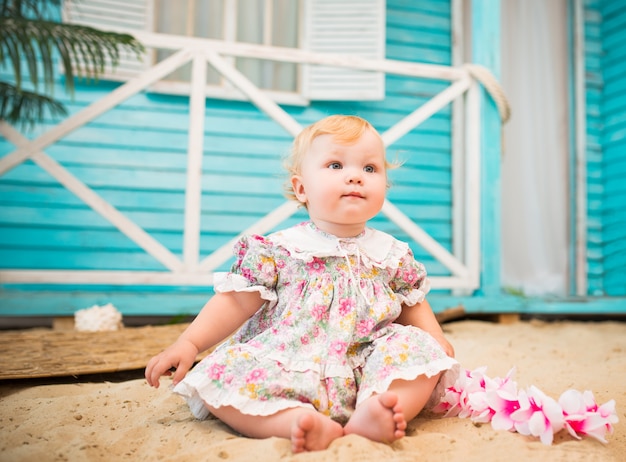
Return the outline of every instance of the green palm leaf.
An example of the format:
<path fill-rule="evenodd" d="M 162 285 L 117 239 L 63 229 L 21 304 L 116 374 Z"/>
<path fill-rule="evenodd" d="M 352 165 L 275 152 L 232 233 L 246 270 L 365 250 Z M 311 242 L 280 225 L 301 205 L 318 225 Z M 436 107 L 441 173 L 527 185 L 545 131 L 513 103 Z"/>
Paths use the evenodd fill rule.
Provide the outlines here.
<path fill-rule="evenodd" d="M 52 106 L 52 91 L 54 86 L 57 61 L 61 64 L 65 77 L 65 89 L 73 95 L 75 77 L 94 80 L 100 76 L 109 64 L 114 67 L 118 65 L 121 51 L 127 50 L 136 54 L 139 59 L 144 50 L 143 46 L 130 35 L 103 31 L 87 26 L 62 23 L 54 20 L 54 7 L 60 7 L 60 0 L 0 0 L 0 69 L 10 66 L 13 71 L 13 82 L 3 82 L 12 88 L 11 92 L 5 87 L 0 114 L 0 118 L 13 123 L 23 121 L 28 125 L 42 120 L 46 108 L 49 113 L 59 115 L 61 103 L 56 102 Z M 26 91 L 24 87 L 25 70 L 33 88 Z M 43 82 L 43 95 L 39 89 Z M 36 111 L 37 104 L 43 105 Z"/>
<path fill-rule="evenodd" d="M 3 119 L 10 123 L 26 125 L 32 126 L 36 121 L 40 121 L 44 119 L 46 115 L 53 117 L 63 116 L 67 114 L 65 107 L 59 102 L 48 96 L 41 94 L 18 89 L 16 86 L 4 82 L 0 82 L 0 119 Z"/>

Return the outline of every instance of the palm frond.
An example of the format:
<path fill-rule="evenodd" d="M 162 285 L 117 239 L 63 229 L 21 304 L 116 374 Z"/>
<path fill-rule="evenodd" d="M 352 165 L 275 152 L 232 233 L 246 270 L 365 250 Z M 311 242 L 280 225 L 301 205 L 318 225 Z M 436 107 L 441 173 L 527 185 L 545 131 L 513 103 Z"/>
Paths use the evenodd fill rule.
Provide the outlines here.
<path fill-rule="evenodd" d="M 22 125 L 26 128 L 31 127 L 36 123 L 41 121 L 48 115 L 54 118 L 67 115 L 67 111 L 61 103 L 48 96 L 28 91 L 20 90 L 15 86 L 4 82 L 0 82 L 0 120 L 4 120 L 12 124 Z"/>
<path fill-rule="evenodd" d="M 48 21 L 34 21 L 23 18 L 0 18 L 0 61 L 8 56 L 14 68 L 17 86 L 21 88 L 22 78 L 20 67 L 20 58 L 27 62 L 31 82 L 36 88 L 39 84 L 39 76 L 43 74 L 45 82 L 54 72 L 54 63 L 51 50 L 56 49 L 66 77 L 67 89 L 71 92 L 73 88 L 73 81 L 75 76 L 94 79 L 103 73 L 110 58 L 110 64 L 114 67 L 119 63 L 120 51 L 125 49 L 135 53 L 139 58 L 144 50 L 143 45 L 130 35 L 103 31 L 82 25 L 59 23 Z M 42 68 L 43 73 L 37 72 L 40 64 Z"/>
<path fill-rule="evenodd" d="M 140 57 L 144 51 L 143 45 L 130 35 L 104 31 L 82 25 L 61 23 L 54 19 L 63 0 L 0 0 L 0 68 L 12 67 L 13 79 L 10 84 L 1 82 L 2 92 L 0 119 L 16 122 L 20 111 L 24 111 L 24 117 L 29 125 L 46 110 L 58 115 L 63 114 L 62 105 L 50 97 L 38 94 L 40 83 L 44 83 L 44 92 L 51 94 L 54 86 L 54 79 L 57 69 L 57 61 L 61 64 L 65 77 L 65 86 L 68 93 L 73 94 L 75 76 L 95 80 L 105 71 L 108 65 L 114 67 L 119 64 L 121 51 L 126 50 Z M 25 72 L 35 91 L 25 91 L 24 86 Z"/>

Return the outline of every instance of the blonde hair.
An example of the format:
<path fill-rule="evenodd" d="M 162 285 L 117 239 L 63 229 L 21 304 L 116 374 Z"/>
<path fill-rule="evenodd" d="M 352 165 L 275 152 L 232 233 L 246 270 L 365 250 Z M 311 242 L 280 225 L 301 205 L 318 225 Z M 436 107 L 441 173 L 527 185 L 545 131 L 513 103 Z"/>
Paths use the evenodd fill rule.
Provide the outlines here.
<path fill-rule="evenodd" d="M 309 150 L 314 139 L 322 135 L 332 135 L 335 142 L 347 145 L 355 143 L 368 129 L 380 138 L 378 131 L 366 120 L 358 116 L 346 115 L 332 115 L 318 121 L 308 126 L 299 133 L 294 140 L 290 154 L 285 160 L 284 164 L 289 176 L 284 186 L 285 192 L 285 196 L 289 199 L 298 201 L 293 191 L 290 179 L 294 175 L 299 175 L 301 172 L 302 161 Z M 396 168 L 400 164 L 394 163 L 390 163 L 385 159 L 385 168 L 388 169 Z"/>

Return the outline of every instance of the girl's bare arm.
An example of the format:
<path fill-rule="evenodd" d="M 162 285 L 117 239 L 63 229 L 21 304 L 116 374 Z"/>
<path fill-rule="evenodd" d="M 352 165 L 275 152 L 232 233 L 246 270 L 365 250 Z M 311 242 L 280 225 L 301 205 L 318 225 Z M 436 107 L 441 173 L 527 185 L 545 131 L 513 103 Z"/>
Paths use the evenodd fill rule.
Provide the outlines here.
<path fill-rule="evenodd" d="M 159 388 L 159 378 L 164 375 L 171 375 L 170 368 L 176 368 L 173 379 L 174 384 L 178 383 L 192 366 L 198 353 L 214 346 L 229 336 L 258 310 L 264 302 L 258 292 L 228 292 L 216 294 L 208 301 L 194 320 L 180 336 L 175 343 L 149 361 L 145 373 L 146 380 L 150 385 Z"/>

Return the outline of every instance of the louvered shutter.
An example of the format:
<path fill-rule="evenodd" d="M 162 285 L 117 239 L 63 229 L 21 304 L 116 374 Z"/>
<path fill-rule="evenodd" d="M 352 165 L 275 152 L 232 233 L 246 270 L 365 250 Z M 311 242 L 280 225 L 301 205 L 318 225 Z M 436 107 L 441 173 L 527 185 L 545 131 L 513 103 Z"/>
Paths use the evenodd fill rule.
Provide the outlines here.
<path fill-rule="evenodd" d="M 385 55 L 385 0 L 304 0 L 304 16 L 303 47 L 308 50 L 318 52 L 340 54 L 352 57 L 383 59 Z M 385 91 L 384 82 L 384 73 L 359 71 L 321 66 L 305 65 L 302 79 L 303 97 L 312 100 L 366 100 L 383 99 Z"/>
<path fill-rule="evenodd" d="M 64 0 L 63 18 L 67 22 L 85 25 L 104 30 L 121 27 L 131 30 L 153 31 L 153 0 Z M 119 65 L 113 70 L 111 66 L 107 66 L 106 71 L 101 78 L 109 80 L 126 81 L 152 66 L 148 50 L 140 60 L 135 54 L 122 51 L 120 55 Z"/>

